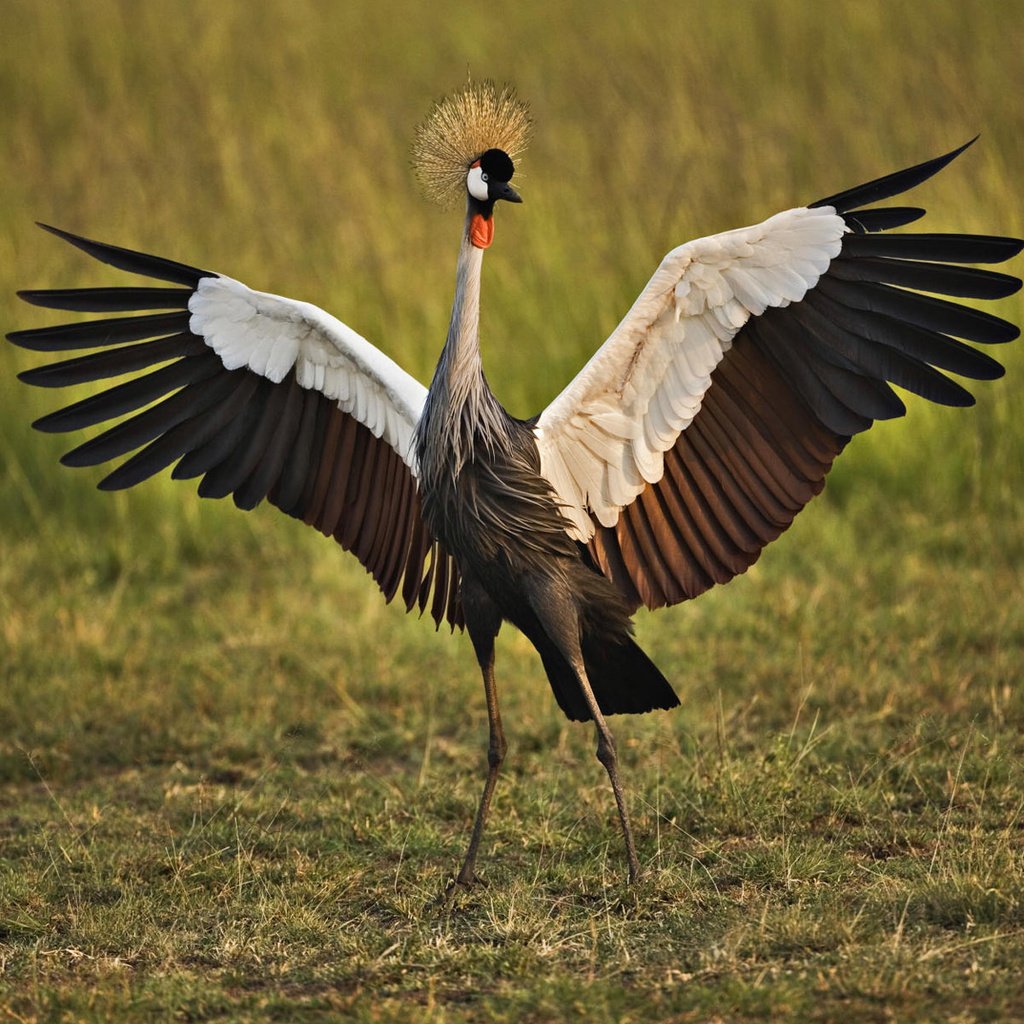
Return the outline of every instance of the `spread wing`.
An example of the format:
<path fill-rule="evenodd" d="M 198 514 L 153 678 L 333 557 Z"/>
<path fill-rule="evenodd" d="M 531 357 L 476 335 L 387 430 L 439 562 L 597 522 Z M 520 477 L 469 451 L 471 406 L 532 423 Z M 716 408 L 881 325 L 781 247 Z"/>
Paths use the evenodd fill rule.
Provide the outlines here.
<path fill-rule="evenodd" d="M 906 410 L 890 383 L 944 405 L 973 405 L 972 395 L 940 370 L 983 381 L 1002 376 L 1001 364 L 956 338 L 983 343 L 1009 342 L 1020 333 L 1011 323 L 933 294 L 984 299 L 1000 298 L 1020 289 L 1020 279 L 962 264 L 1001 262 L 1021 251 L 1021 240 L 980 235 L 881 233 L 923 217 L 924 209 L 901 207 L 862 209 L 921 183 L 956 157 L 964 148 L 746 228 L 689 242 L 668 254 L 626 317 L 566 389 L 541 414 L 535 427 L 542 468 L 563 507 L 569 533 L 588 545 L 596 562 L 635 606 L 657 607 L 685 600 L 746 570 L 821 488 L 834 459 L 854 434 Z"/>
<path fill-rule="evenodd" d="M 18 294 L 28 302 L 53 309 L 137 314 L 10 333 L 8 339 L 23 348 L 45 351 L 101 350 L 25 371 L 19 377 L 34 386 L 55 387 L 134 376 L 38 420 L 33 426 L 47 432 L 72 431 L 130 415 L 61 458 L 67 466 L 91 466 L 134 453 L 100 482 L 101 489 L 113 490 L 136 485 L 174 462 L 173 478 L 200 478 L 200 496 L 233 497 L 236 506 L 249 510 L 264 499 L 332 537 L 357 556 L 390 601 L 400 591 L 407 609 L 429 607 L 434 621 L 460 624 L 455 563 L 428 533 L 420 512 L 414 437 L 427 389 L 352 329 L 313 305 L 253 290 L 229 277 L 46 228 L 105 264 L 176 285 L 172 287 L 134 287 L 25 291 Z"/>

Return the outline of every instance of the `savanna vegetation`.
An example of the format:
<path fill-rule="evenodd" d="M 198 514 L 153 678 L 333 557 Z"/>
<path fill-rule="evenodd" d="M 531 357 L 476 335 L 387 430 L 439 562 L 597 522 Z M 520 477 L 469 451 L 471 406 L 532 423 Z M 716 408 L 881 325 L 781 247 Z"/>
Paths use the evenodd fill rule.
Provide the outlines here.
<path fill-rule="evenodd" d="M 70 441 L 28 429 L 56 400 L 14 378 L 39 359 L 5 344 L 0 352 L 0 1020 L 20 1021 L 934 1021 L 1024 1020 L 1024 572 L 1024 355 L 1008 345 L 1005 380 L 975 386 L 976 409 L 934 409 L 914 400 L 907 419 L 878 426 L 849 447 L 817 500 L 747 575 L 689 605 L 638 618 L 638 635 L 684 697 L 675 713 L 614 720 L 646 877 L 627 889 L 615 809 L 588 730 L 561 718 L 531 647 L 507 630 L 499 640 L 498 677 L 511 748 L 480 865 L 490 886 L 438 902 L 464 848 L 484 766 L 485 708 L 469 644 L 385 605 L 360 567 L 313 532 L 269 509 L 246 515 L 164 478 L 114 496 L 94 491 L 100 473 L 57 466 Z M 472 74 L 514 81 L 535 110 L 536 138 L 519 175 L 526 204 L 501 211 L 484 278 L 484 356 L 491 384 L 514 413 L 531 414 L 553 397 L 624 312 L 664 252 L 682 240 L 743 224 L 947 150 L 981 130 L 981 142 L 911 199 L 932 209 L 926 229 L 1024 233 L 1024 7 L 1014 2 L 834 3 L 559 2 L 520 4 L 4 0 L 0 69 L 0 305 L 5 330 L 42 325 L 50 314 L 16 303 L 15 288 L 116 283 L 122 279 L 32 227 L 33 219 L 209 267 L 330 309 L 427 381 L 445 332 L 460 215 L 426 206 L 412 187 L 407 144 L 428 103 Z M 1019 295 L 994 310 L 1021 322 Z"/>

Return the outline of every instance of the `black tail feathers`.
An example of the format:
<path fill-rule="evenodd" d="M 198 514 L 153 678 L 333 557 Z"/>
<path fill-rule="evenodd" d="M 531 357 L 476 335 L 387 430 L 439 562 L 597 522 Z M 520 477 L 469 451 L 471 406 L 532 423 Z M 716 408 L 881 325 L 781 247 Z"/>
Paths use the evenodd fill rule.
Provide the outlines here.
<path fill-rule="evenodd" d="M 603 714 L 635 714 L 657 709 L 667 709 L 677 706 L 680 702 L 672 687 L 648 656 L 630 637 L 623 644 L 585 635 L 583 639 L 583 655 L 590 684 Z M 570 720 L 587 721 L 592 717 L 583 697 L 578 681 L 569 664 L 553 645 L 545 645 L 541 650 L 542 660 L 559 706 Z"/>

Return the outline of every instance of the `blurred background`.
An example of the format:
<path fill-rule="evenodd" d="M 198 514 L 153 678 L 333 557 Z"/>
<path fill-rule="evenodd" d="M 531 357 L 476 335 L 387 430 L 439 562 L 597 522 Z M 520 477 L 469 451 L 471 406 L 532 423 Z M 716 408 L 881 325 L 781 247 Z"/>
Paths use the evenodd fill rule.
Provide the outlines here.
<path fill-rule="evenodd" d="M 407 157 L 413 129 L 435 99 L 472 76 L 513 82 L 532 107 L 536 137 L 517 174 L 526 204 L 502 211 L 484 277 L 483 348 L 490 384 L 514 414 L 533 414 L 558 392 L 625 312 L 664 252 L 687 239 L 742 225 L 946 151 L 980 132 L 981 142 L 908 200 L 932 209 L 924 230 L 1024 233 L 1024 20 L 1020 3 L 974 0 L 927 3 L 690 2 L 385 3 L 4 0 L 0 69 L 0 306 L 5 330 L 43 325 L 55 315 L 16 302 L 15 289 L 123 282 L 123 278 L 36 229 L 33 220 L 228 273 L 255 287 L 315 302 L 350 324 L 427 382 L 445 334 L 461 213 L 435 209 L 417 195 Z M 8 772 L 26 773 L 23 750 L 41 748 L 57 770 L 63 748 L 128 761 L 153 746 L 187 750 L 191 720 L 224 737 L 231 714 L 265 716 L 265 734 L 355 700 L 361 686 L 391 715 L 447 686 L 463 687 L 473 721 L 482 715 L 469 648 L 387 608 L 359 567 L 313 533 L 271 511 L 245 515 L 163 478 L 114 496 L 93 490 L 103 471 L 63 470 L 57 457 L 80 440 L 35 434 L 28 425 L 63 399 L 22 385 L 14 374 L 40 359 L 6 344 L 0 350 L 0 686 L 0 716 L 15 726 L 0 742 Z M 860 655 L 850 680 L 871 671 L 879 694 L 900 677 L 900 630 L 935 651 L 974 649 L 1010 679 L 1020 667 L 1024 357 L 1011 345 L 1004 381 L 974 385 L 978 408 L 946 411 L 911 402 L 911 416 L 860 436 L 840 461 L 825 493 L 748 576 L 692 605 L 640 620 L 641 637 L 699 708 L 721 691 L 743 700 L 777 688 L 779 720 L 791 714 L 792 672 L 821 645 Z M 531 653 L 514 638 L 502 638 L 526 689 L 524 712 L 563 729 L 545 686 Z M 989 308 L 1021 322 L 1019 295 Z M 820 681 L 834 691 L 835 665 L 825 660 Z"/>

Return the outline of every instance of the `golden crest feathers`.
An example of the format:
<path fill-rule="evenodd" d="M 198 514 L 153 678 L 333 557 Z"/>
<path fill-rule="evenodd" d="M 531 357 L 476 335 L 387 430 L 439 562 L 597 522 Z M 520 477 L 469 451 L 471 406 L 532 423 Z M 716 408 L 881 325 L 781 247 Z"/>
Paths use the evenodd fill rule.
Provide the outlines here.
<path fill-rule="evenodd" d="M 498 86 L 489 81 L 470 83 L 459 91 L 439 101 L 416 130 L 412 151 L 412 164 L 417 179 L 425 195 L 441 205 L 449 205 L 464 194 L 467 173 L 473 161 L 488 149 L 495 148 L 503 150 L 514 160 L 526 149 L 532 127 L 527 104 L 518 98 L 511 85 Z"/>

